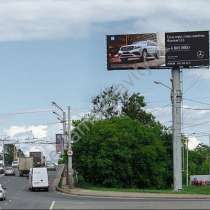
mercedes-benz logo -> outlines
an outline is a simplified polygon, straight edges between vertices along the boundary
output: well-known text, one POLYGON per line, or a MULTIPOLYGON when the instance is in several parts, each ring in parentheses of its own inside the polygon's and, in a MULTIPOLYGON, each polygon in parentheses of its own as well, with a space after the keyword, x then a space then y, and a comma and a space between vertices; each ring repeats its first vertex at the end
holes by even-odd
POLYGON ((204 58, 205 53, 203 52, 205 51, 199 50, 197 53, 197 57, 201 59, 204 58))

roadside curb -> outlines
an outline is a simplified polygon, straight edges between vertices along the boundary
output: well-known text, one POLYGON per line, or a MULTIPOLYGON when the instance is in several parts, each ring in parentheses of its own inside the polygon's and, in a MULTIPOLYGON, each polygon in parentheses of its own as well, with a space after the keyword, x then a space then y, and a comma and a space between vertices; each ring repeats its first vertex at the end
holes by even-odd
POLYGON ((76 196, 91 197, 102 198, 100 197, 108 198, 112 198, 131 199, 171 199, 190 200, 197 199, 204 200, 208 200, 210 199, 210 195, 206 195, 180 194, 174 194, 148 193, 135 193, 133 194, 129 192, 130 193, 119 192, 121 193, 111 192, 107 191, 107 192, 96 191, 92 191, 92 193, 90 189, 88 192, 83 192, 83 190, 74 190, 76 189, 71 190, 63 188, 58 187, 55 189, 59 192, 66 194, 76 196))

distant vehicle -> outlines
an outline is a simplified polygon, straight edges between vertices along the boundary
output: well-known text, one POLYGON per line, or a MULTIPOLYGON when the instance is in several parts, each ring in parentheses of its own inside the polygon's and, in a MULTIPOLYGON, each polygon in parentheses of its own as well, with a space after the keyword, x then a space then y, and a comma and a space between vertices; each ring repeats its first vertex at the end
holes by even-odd
POLYGON ((30 168, 33 168, 33 158, 29 157, 25 157, 23 158, 19 158, 19 167, 18 165, 19 174, 20 176, 24 176, 24 175, 28 176, 29 174, 30 168))
POLYGON ((18 168, 19 164, 19 162, 20 161, 16 160, 12 162, 12 167, 14 168, 18 168))
POLYGON ((29 178, 29 186, 30 190, 34 191, 38 189, 40 190, 41 189, 45 189, 43 190, 49 191, 49 186, 48 175, 47 168, 45 167, 41 168, 42 167, 38 168, 34 168, 30 169, 29 178))
POLYGON ((49 161, 47 161, 46 164, 47 169, 51 171, 57 170, 55 169, 57 168, 56 164, 49 161))
POLYGON ((6 188, 4 187, 0 184, 0 200, 3 200, 1 201, 6 200, 6 190, 5 192, 6 188))
POLYGON ((118 52, 118 54, 120 58, 123 63, 127 62, 129 60, 134 60, 145 61, 148 57, 152 57, 158 59, 159 57, 159 47, 158 47, 156 42, 149 40, 145 41, 139 41, 132 43, 134 44, 122 46, 118 52))
POLYGON ((29 156, 33 158, 33 166, 36 167, 41 167, 45 166, 45 157, 44 157, 42 152, 31 152, 30 151, 29 156))
POLYGON ((13 167, 6 167, 4 171, 5 176, 15 176, 15 171, 13 167))
POLYGON ((0 164, 0 174, 3 174, 4 172, 4 166, 1 162, 0 164))

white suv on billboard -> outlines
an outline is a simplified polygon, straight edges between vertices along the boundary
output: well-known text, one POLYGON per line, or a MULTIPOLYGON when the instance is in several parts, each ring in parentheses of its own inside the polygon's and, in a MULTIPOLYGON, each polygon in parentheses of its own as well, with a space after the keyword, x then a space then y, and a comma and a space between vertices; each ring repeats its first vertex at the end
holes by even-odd
POLYGON ((159 57, 159 48, 156 42, 149 40, 145 41, 141 41, 135 42, 130 45, 126 45, 119 48, 118 54, 120 58, 123 63, 128 61, 129 60, 134 60, 145 61, 148 57, 152 57, 158 59, 159 57))

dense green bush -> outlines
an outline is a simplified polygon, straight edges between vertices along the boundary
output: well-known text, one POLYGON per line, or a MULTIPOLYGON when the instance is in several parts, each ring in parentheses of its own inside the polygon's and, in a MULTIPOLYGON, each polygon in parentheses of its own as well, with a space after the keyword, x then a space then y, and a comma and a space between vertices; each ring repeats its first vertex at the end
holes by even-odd
POLYGON ((112 187, 127 187, 150 188, 161 188, 170 187, 172 180, 172 160, 171 137, 159 124, 151 126, 146 126, 137 120, 126 117, 117 117, 110 119, 99 120, 92 122, 87 120, 85 128, 80 136, 80 140, 74 144, 74 167, 84 182, 91 184, 112 187))

